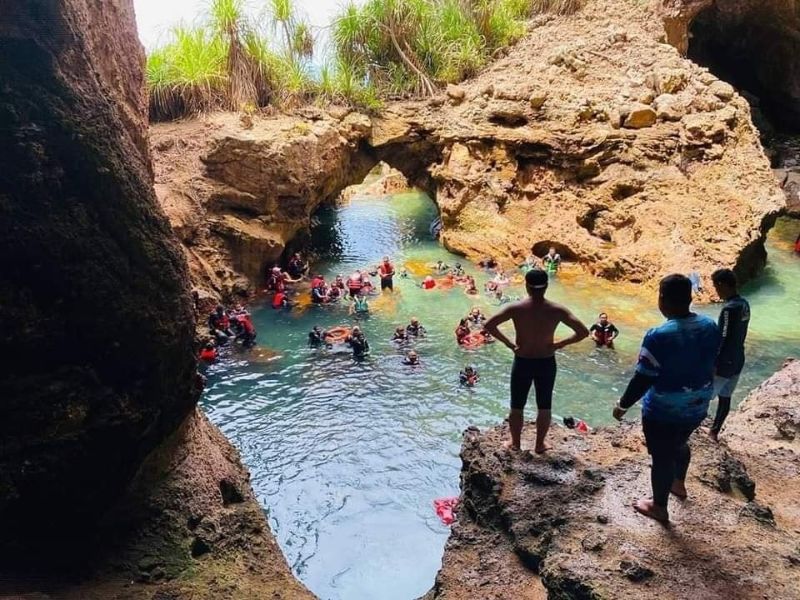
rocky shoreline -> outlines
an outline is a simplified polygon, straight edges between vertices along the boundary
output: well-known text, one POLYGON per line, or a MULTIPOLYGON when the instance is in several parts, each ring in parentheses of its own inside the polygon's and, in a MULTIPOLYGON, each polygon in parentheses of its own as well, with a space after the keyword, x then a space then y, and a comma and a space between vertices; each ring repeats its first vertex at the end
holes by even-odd
MULTIPOLYGON (((461 498, 458 517, 445 550, 442 570, 426 600, 539 598, 562 599, 660 599, 721 598, 790 600, 800 598, 800 504, 800 403, 800 361, 791 361, 758 388, 731 415, 719 445, 700 432, 693 437, 688 501, 672 501, 672 525, 669 529, 636 514, 629 504, 649 491, 649 463, 638 423, 599 428, 586 435, 562 428, 556 432, 553 452, 537 457, 529 449, 511 457, 500 445, 507 435, 506 425, 481 432, 473 428, 466 431, 462 448, 461 498)), ((532 447, 532 427, 527 427, 522 447, 532 447)))

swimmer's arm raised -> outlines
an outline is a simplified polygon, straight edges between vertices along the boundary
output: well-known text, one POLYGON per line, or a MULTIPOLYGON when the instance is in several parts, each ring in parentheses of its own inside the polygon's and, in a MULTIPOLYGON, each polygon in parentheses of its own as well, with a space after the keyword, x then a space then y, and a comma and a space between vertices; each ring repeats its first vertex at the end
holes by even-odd
POLYGON ((563 309, 563 313, 559 321, 574 331, 573 335, 554 343, 555 350, 558 350, 581 341, 588 337, 590 333, 588 328, 573 314, 568 309, 563 309))
POLYGON ((485 324, 483 329, 510 349, 515 352, 518 350, 518 346, 510 340, 499 330, 498 326, 503 323, 509 320, 513 317, 513 306, 509 306, 491 317, 485 324))

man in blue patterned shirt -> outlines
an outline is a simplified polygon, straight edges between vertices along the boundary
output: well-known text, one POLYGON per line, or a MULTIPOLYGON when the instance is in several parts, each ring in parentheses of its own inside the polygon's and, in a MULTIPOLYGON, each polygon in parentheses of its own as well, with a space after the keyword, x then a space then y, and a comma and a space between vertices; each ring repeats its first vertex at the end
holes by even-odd
POLYGON ((691 457, 687 440, 707 415, 709 405, 714 393, 713 380, 720 339, 718 327, 711 318, 691 312, 692 282, 684 275, 669 275, 660 282, 659 297, 659 309, 667 319, 665 323, 648 331, 644 337, 635 374, 614 410, 614 417, 620 419, 639 399, 643 399, 642 422, 647 447, 652 459, 651 476, 653 499, 639 499, 633 507, 643 515, 665 523, 669 520, 667 505, 670 493, 682 499, 686 497, 685 479, 691 457))

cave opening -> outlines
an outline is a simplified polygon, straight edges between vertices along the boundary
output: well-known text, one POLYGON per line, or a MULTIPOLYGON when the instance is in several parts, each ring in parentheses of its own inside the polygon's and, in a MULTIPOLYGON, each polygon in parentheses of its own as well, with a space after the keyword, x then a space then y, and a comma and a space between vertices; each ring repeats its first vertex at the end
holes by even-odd
POLYGON ((735 86, 749 101, 753 110, 754 121, 764 136, 768 138, 775 134, 800 134, 800 28, 797 16, 792 9, 787 9, 783 15, 773 4, 767 3, 743 13, 726 12, 715 4, 699 13, 690 26, 688 57, 708 69, 718 77, 735 86))

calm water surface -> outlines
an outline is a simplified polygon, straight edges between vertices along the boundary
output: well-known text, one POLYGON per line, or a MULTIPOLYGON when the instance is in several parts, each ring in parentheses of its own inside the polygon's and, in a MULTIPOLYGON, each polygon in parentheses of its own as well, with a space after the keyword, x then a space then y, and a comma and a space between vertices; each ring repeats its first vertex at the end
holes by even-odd
MULTIPOLYGON (((441 249, 427 231, 437 212, 424 194, 410 193, 383 198, 356 198, 344 207, 324 209, 312 238, 320 258, 316 268, 328 277, 377 263, 382 255, 391 254, 397 266, 408 265, 412 277, 396 280, 395 294, 372 300, 372 315, 361 323, 373 348, 370 358, 360 363, 352 360, 347 350, 313 351, 306 347, 307 333, 315 323, 325 327, 352 323, 345 306, 300 306, 290 312, 256 309, 255 319, 264 353, 254 357, 230 356, 210 368, 203 408, 239 449, 253 476, 253 485, 289 563, 302 581, 322 599, 349 600, 364 599, 407 600, 421 596, 432 586, 449 529, 439 523, 432 509, 432 499, 458 494, 459 452, 462 431, 471 424, 483 427, 499 423, 506 415, 508 376, 512 355, 499 343, 469 352, 456 347, 452 330, 473 304, 490 313, 497 308, 488 297, 468 298, 461 289, 424 291, 417 287, 423 265, 443 259, 452 265, 460 259, 441 249), (424 361, 420 368, 402 366, 402 352, 388 341, 395 326, 406 323, 416 315, 428 329, 428 337, 414 344, 424 361), (477 365, 482 379, 476 389, 460 389, 457 373, 468 362, 477 365)), ((644 330, 662 320, 650 302, 624 296, 599 280, 563 272, 552 285, 550 296, 571 306, 588 325, 600 311, 608 311, 622 332, 615 351, 597 350, 588 342, 559 353, 559 373, 554 402, 554 413, 581 417, 593 425, 611 423, 610 410, 628 380, 644 330)), ((800 227, 800 222, 784 220, 775 229, 769 240, 770 263, 762 277, 745 290, 753 308, 747 367, 736 400, 776 370, 787 356, 797 352, 800 333, 800 259, 791 254, 791 245, 800 227)), ((467 266, 481 285, 488 277, 475 266, 467 266)), ((711 306, 701 310, 715 317, 719 307, 711 306)), ((511 296, 522 294, 522 289, 511 287, 511 296)))

